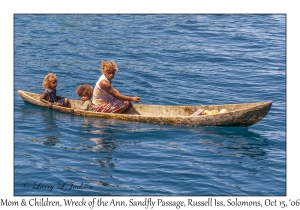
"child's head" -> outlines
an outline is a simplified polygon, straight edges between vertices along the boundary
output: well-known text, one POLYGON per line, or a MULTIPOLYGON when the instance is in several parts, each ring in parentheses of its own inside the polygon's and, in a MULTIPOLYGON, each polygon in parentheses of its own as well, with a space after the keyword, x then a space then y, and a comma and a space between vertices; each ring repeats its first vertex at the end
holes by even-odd
POLYGON ((91 98, 93 93, 93 89, 90 85, 86 84, 84 85, 79 85, 76 91, 77 95, 81 98, 81 100, 85 101, 90 99, 91 98))
POLYGON ((57 84, 57 82, 56 75, 52 73, 48 73, 50 74, 47 74, 44 78, 42 86, 45 89, 52 89, 56 88, 57 84))
POLYGON ((102 61, 101 70, 104 75, 107 71, 111 70, 112 71, 117 71, 118 69, 117 65, 112 61, 106 61, 108 62, 102 61))

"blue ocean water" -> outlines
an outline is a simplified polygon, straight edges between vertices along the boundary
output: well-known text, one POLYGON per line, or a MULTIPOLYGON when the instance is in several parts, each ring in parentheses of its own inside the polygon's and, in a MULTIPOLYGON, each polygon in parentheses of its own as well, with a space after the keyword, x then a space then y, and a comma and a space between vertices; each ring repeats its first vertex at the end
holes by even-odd
POLYGON ((14 14, 14 195, 108 195, 143 196, 147 195, 216 196, 228 195, 233 196, 245 195, 250 196, 286 196, 286 16, 278 14, 274 15, 236 15, 180 14, 168 15, 107 15, 85 14, 69 15, 52 14, 44 15, 14 14), (79 99, 75 92, 78 85, 87 83, 93 86, 101 74, 99 70, 102 60, 114 60, 120 68, 113 81, 113 86, 125 95, 139 95, 143 104, 184 105, 239 103, 262 101, 272 101, 273 105, 267 116, 261 122, 249 127, 188 127, 131 122, 74 116, 37 107, 23 102, 16 90, 21 90, 42 93, 42 80, 47 73, 51 72, 57 74, 58 84, 57 91, 59 95, 74 99, 79 99))

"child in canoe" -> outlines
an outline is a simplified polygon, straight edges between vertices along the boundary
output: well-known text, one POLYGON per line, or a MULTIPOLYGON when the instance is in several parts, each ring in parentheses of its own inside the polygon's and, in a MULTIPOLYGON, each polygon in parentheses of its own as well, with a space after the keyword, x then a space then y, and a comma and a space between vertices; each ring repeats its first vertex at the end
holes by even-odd
POLYGON ((110 61, 104 62, 106 61, 102 61, 101 69, 102 73, 101 77, 98 80, 94 88, 93 95, 93 104, 95 104, 94 109, 94 111, 98 112, 117 113, 121 113, 127 109, 130 104, 130 100, 136 103, 140 103, 140 98, 136 96, 130 97, 132 96, 127 96, 120 94, 120 92, 114 88, 112 86, 112 80, 114 77, 115 73, 118 69, 117 65, 114 62, 110 61))
POLYGON ((82 102, 81 107, 79 108, 74 107, 73 110, 75 109, 79 109, 87 111, 93 111, 93 105, 91 100, 90 100, 92 96, 93 92, 93 90, 91 86, 87 84, 83 85, 79 85, 76 91, 77 94, 80 98, 82 102))
POLYGON ((44 80, 42 86, 45 90, 45 91, 40 97, 40 101, 44 102, 45 103, 50 107, 53 105, 66 107, 67 105, 68 107, 69 102, 68 98, 63 97, 59 96, 56 95, 57 79, 55 74, 51 73, 50 73, 44 77, 44 80))

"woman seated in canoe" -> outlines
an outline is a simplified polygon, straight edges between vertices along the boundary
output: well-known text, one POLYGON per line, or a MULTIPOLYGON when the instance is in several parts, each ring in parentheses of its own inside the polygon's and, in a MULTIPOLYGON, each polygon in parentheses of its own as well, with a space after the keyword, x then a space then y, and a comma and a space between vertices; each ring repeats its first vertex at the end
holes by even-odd
POLYGON ((101 69, 102 73, 102 74, 96 83, 96 84, 93 91, 93 99, 92 101, 95 106, 94 107, 94 111, 98 112, 115 113, 121 113, 127 109, 130 104, 130 100, 136 103, 140 103, 140 98, 136 96, 130 97, 132 96, 126 96, 121 94, 119 91, 112 87, 112 80, 114 77, 115 73, 118 69, 117 65, 114 62, 110 61, 104 62, 106 61, 102 61, 101 69))
POLYGON ((43 82, 42 86, 45 90, 45 91, 40 97, 40 101, 46 103, 50 108, 52 105, 63 106, 65 107, 68 106, 69 102, 68 98, 63 97, 59 96, 56 95, 57 79, 55 74, 51 73, 49 73, 49 74, 45 76, 43 82))

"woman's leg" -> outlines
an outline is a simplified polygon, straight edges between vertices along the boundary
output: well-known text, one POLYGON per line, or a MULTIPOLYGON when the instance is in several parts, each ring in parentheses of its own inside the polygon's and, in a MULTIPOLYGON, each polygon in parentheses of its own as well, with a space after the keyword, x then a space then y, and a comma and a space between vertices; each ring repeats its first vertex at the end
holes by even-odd
POLYGON ((126 110, 129 106, 130 105, 130 101, 124 101, 115 98, 103 105, 94 105, 94 108, 93 108, 95 112, 115 113, 121 113, 126 110), (120 108, 121 107, 123 108, 120 108))
POLYGON ((118 110, 112 113, 121 113, 126 110, 129 106, 130 105, 130 101, 124 101, 124 103, 125 107, 118 110))

